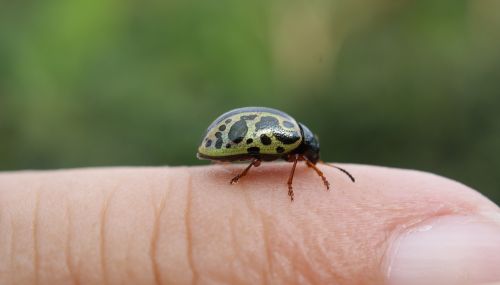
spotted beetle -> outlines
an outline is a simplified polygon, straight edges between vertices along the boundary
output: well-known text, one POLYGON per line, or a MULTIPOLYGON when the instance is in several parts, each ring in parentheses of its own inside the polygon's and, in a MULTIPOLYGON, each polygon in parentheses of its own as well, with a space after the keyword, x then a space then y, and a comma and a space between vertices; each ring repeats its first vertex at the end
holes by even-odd
POLYGON ((315 165, 319 162, 337 169, 344 173, 354 182, 354 177, 347 171, 339 167, 321 162, 319 155, 319 140, 304 124, 296 122, 290 115, 275 109, 263 107, 245 107, 229 111, 218 117, 208 128, 198 149, 197 158, 218 161, 250 161, 250 163, 242 172, 231 179, 230 184, 236 184, 240 178, 246 175, 252 166, 258 167, 262 161, 270 161, 281 159, 293 163, 288 182, 288 194, 293 202, 294 196, 292 183, 296 166, 298 161, 303 161, 319 175, 328 191, 330 185, 323 172, 315 165))

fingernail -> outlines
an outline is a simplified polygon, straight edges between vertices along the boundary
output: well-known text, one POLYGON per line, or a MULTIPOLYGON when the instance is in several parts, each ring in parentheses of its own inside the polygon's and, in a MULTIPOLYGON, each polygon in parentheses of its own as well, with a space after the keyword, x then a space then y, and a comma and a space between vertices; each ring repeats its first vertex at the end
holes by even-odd
POLYGON ((484 284, 500 282, 500 225, 483 217, 459 216, 448 216, 434 219, 406 232, 395 238, 393 244, 389 247, 384 264, 389 284, 393 285, 434 284, 484 284))

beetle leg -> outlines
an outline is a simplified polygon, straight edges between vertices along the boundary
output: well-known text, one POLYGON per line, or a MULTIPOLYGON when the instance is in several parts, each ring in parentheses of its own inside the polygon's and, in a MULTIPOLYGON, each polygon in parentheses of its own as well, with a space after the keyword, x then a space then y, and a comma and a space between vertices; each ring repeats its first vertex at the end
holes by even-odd
POLYGON ((292 184, 295 170, 298 160, 298 155, 295 155, 293 162, 293 164, 289 178, 287 183, 288 187, 288 194, 290 197, 291 201, 295 200, 294 199, 294 194, 292 184))
POLYGON ((329 190, 330 183, 328 181, 321 170, 317 168, 315 164, 311 162, 305 157, 304 158, 304 159, 308 167, 312 168, 321 178, 322 179, 325 186, 326 186, 327 190, 329 190))
POLYGON ((258 167, 260 165, 261 161, 258 159, 254 158, 248 166, 242 172, 231 179, 230 184, 236 184, 239 180, 241 178, 247 174, 249 170, 252 166, 258 167))

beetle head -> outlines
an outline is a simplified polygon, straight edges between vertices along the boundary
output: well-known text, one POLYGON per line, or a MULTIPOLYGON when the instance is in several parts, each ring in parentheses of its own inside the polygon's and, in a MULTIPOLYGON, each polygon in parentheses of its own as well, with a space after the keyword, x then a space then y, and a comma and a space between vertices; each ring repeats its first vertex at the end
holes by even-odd
POLYGON ((299 124, 302 130, 303 140, 299 148, 299 153, 306 157, 309 161, 315 164, 319 161, 319 156, 320 146, 319 141, 316 135, 311 132, 304 124, 300 123, 299 124))

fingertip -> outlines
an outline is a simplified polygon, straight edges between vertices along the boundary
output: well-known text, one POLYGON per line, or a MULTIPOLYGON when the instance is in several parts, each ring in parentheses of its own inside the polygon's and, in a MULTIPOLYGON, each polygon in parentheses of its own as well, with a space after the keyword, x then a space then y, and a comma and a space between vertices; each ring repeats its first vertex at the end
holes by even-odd
MULTIPOLYGON (((298 166, 294 184, 295 200, 287 201, 285 191, 285 182, 290 166, 285 163, 271 163, 255 169, 243 179, 237 189, 224 189, 236 194, 235 198, 242 194, 251 204, 254 211, 265 214, 266 218, 274 221, 275 229, 270 231, 274 240, 284 240, 281 230, 288 233, 287 238, 292 240, 299 239, 308 242, 283 249, 282 256, 295 256, 298 245, 309 250, 318 246, 318 240, 323 240, 319 254, 326 249, 329 253, 326 258, 316 265, 318 269, 330 270, 335 279, 329 281, 345 278, 358 278, 360 284, 372 284, 373 280, 386 280, 386 268, 382 265, 384 256, 388 253, 394 241, 386 237, 399 233, 401 229, 411 228, 422 221, 442 217, 460 215, 470 216, 498 211, 498 207, 474 190, 458 182, 434 174, 419 171, 350 164, 339 164, 356 178, 354 184, 337 170, 329 167, 323 169, 326 177, 332 184, 332 191, 325 191, 320 179, 305 167, 298 166)), ((217 180, 240 169, 240 165, 224 166, 224 172, 213 179, 217 180)), ((236 200, 228 208, 242 206, 236 200)), ((296 267, 300 268, 305 260, 298 259, 296 267)))

